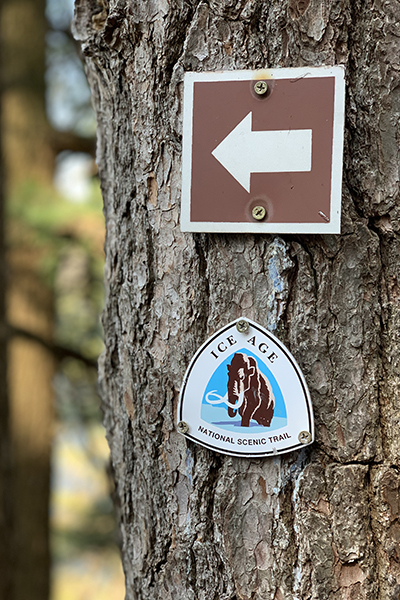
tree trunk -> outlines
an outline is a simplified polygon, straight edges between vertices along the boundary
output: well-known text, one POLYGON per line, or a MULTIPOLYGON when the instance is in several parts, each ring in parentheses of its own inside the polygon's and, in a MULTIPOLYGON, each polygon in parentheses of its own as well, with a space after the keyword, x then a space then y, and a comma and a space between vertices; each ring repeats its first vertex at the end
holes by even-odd
POLYGON ((398 264, 400 254, 398 189, 399 175, 398 122, 400 109, 399 80, 399 11, 397 2, 334 0, 213 0, 205 1, 76 0, 75 35, 82 41, 98 122, 98 158, 107 220, 106 263, 105 351, 100 370, 106 424, 115 475, 128 599, 209 600, 369 599, 392 600, 400 596, 399 359, 400 327, 398 264), (179 223, 181 176, 182 84, 184 72, 327 65, 346 64, 347 99, 341 235, 256 235, 182 234, 179 223), (254 460, 226 457, 189 442, 176 431, 176 408, 183 375, 196 349, 212 333, 241 314, 267 327, 289 347, 302 369, 311 392, 316 422, 316 442, 313 447, 281 457, 254 460))
MULTIPOLYGON (((12 598, 12 577, 13 555, 12 496, 13 483, 11 479, 11 450, 10 411, 7 384, 7 344, 8 340, 6 316, 6 261, 4 187, 4 175, 2 133, 2 93, 0 90, 0 441, 0 538, 2 542, 0 546, 0 595, 0 600, 8 600, 12 598)), ((0 41, 0 68, 2 65, 1 39, 0 41)))
MULTIPOLYGON (((50 457, 53 422, 53 392, 54 360, 50 352, 37 342, 22 336, 12 336, 8 345, 8 373, 10 412, 10 434, 12 447, 13 493, 7 488, 13 515, 13 536, 14 552, 12 564, 13 595, 6 596, 7 600, 24 600, 30 597, 40 600, 48 600, 50 585, 49 507, 50 479, 50 457)), ((1 5, 1 27, 3 62, 2 80, 4 168, 7 176, 6 197, 12 215, 12 201, 21 202, 20 195, 28 204, 39 186, 47 190, 52 181, 54 157, 45 109, 45 37, 47 29, 45 14, 45 0, 2 0, 1 5)), ((40 271, 44 255, 28 226, 20 218, 18 222, 9 218, 7 233, 7 287, 6 298, 8 323, 17 330, 23 330, 48 342, 52 342, 53 322, 52 294, 40 271)))

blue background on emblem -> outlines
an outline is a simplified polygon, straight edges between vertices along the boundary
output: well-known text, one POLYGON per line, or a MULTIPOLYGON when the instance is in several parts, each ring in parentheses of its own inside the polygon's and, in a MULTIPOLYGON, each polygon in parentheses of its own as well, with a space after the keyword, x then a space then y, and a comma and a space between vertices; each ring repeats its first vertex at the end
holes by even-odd
MULTIPOLYGON (((208 383, 202 400, 201 413, 201 418, 206 422, 226 430, 244 433, 264 433, 285 427, 287 424, 287 415, 286 408, 283 396, 279 386, 274 376, 265 363, 249 350, 247 348, 243 348, 231 353, 219 366, 214 372, 208 383), (275 406, 273 418, 269 427, 265 427, 258 424, 255 420, 251 420, 249 427, 241 427, 241 417, 237 412, 235 417, 229 417, 228 412, 228 406, 225 404, 220 404, 212 405, 206 401, 206 395, 215 390, 219 396, 223 397, 227 394, 228 375, 228 371, 227 367, 236 353, 241 353, 253 357, 256 361, 259 369, 268 379, 275 397, 275 406)), ((210 400, 217 400, 214 396, 210 400)))

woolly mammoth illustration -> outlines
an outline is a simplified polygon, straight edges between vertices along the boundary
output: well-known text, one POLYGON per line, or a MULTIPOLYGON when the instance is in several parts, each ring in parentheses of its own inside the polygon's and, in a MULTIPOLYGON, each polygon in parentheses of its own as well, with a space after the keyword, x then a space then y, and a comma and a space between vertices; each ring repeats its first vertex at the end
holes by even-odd
POLYGON ((267 378, 259 369, 255 358, 246 355, 242 353, 235 353, 228 368, 228 413, 230 417, 235 417, 238 411, 242 418, 241 427, 249 427, 251 418, 259 424, 263 426, 269 427, 274 413, 275 400, 270 383, 267 378))

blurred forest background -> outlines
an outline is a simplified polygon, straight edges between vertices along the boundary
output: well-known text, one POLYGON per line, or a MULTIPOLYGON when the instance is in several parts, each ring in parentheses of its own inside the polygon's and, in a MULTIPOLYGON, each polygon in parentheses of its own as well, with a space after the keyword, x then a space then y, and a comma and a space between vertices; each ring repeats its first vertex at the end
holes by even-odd
POLYGON ((103 600, 123 600, 124 587, 111 499, 112 485, 108 467, 108 449, 101 423, 100 402, 96 392, 96 360, 102 348, 100 316, 103 300, 103 255, 104 223, 101 198, 94 164, 95 126, 87 85, 79 56, 79 50, 70 32, 74 0, 2 0, 0 6, 1 118, 0 272, 0 512, 0 598, 8 600, 103 600))

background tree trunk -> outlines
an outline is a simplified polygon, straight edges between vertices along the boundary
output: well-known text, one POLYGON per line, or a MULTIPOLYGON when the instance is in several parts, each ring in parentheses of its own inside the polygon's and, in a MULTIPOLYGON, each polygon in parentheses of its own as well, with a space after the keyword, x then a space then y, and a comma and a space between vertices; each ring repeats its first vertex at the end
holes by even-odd
POLYGON ((116 481, 128 599, 209 600, 368 599, 393 600, 400 595, 399 400, 399 204, 399 9, 397 1, 303 0, 215 0, 203 1, 77 0, 75 28, 83 47, 98 120, 98 155, 107 224, 106 305, 104 316, 106 350, 100 367, 105 415, 116 481), (181 167, 182 85, 184 71, 329 65, 346 64, 347 95, 342 233, 336 236, 302 236, 182 234, 179 225, 181 167), (179 390, 186 367, 197 348, 211 333, 242 314, 271 329, 289 348, 301 366, 309 386, 315 411, 317 440, 312 448, 273 459, 248 460, 223 456, 191 443, 178 434, 174 425, 179 390))
MULTIPOLYGON (((51 343, 53 330, 53 300, 51 292, 41 273, 44 251, 39 248, 31 230, 22 219, 9 219, 7 231, 7 321, 13 328, 29 332, 33 337, 11 336, 8 346, 8 374, 10 410, 10 436, 12 448, 13 496, 7 487, 13 518, 13 538, 14 552, 12 562, 13 595, 6 596, 7 600, 24 600, 30 597, 40 600, 48 600, 50 583, 49 510, 50 476, 50 457, 53 422, 53 395, 54 357, 34 337, 51 343)), ((45 108, 45 38, 47 27, 45 16, 45 0, 1 0, 1 30, 3 59, 2 82, 4 169, 7 175, 6 194, 9 214, 13 214, 12 206, 22 195, 27 203, 31 202, 31 196, 41 186, 41 193, 52 184, 54 156, 45 108)))
MULTIPOLYGON (((0 538, 2 542, 0 546, 0 595, 0 600, 7 600, 12 598, 12 580, 13 550, 12 503, 11 456, 10 411, 7 384, 7 344, 8 340, 6 314, 6 249, 5 236, 4 175, 2 134, 2 90, 0 90, 0 441, 0 538)), ((2 65, 1 40, 0 39, 0 69, 2 65)))

